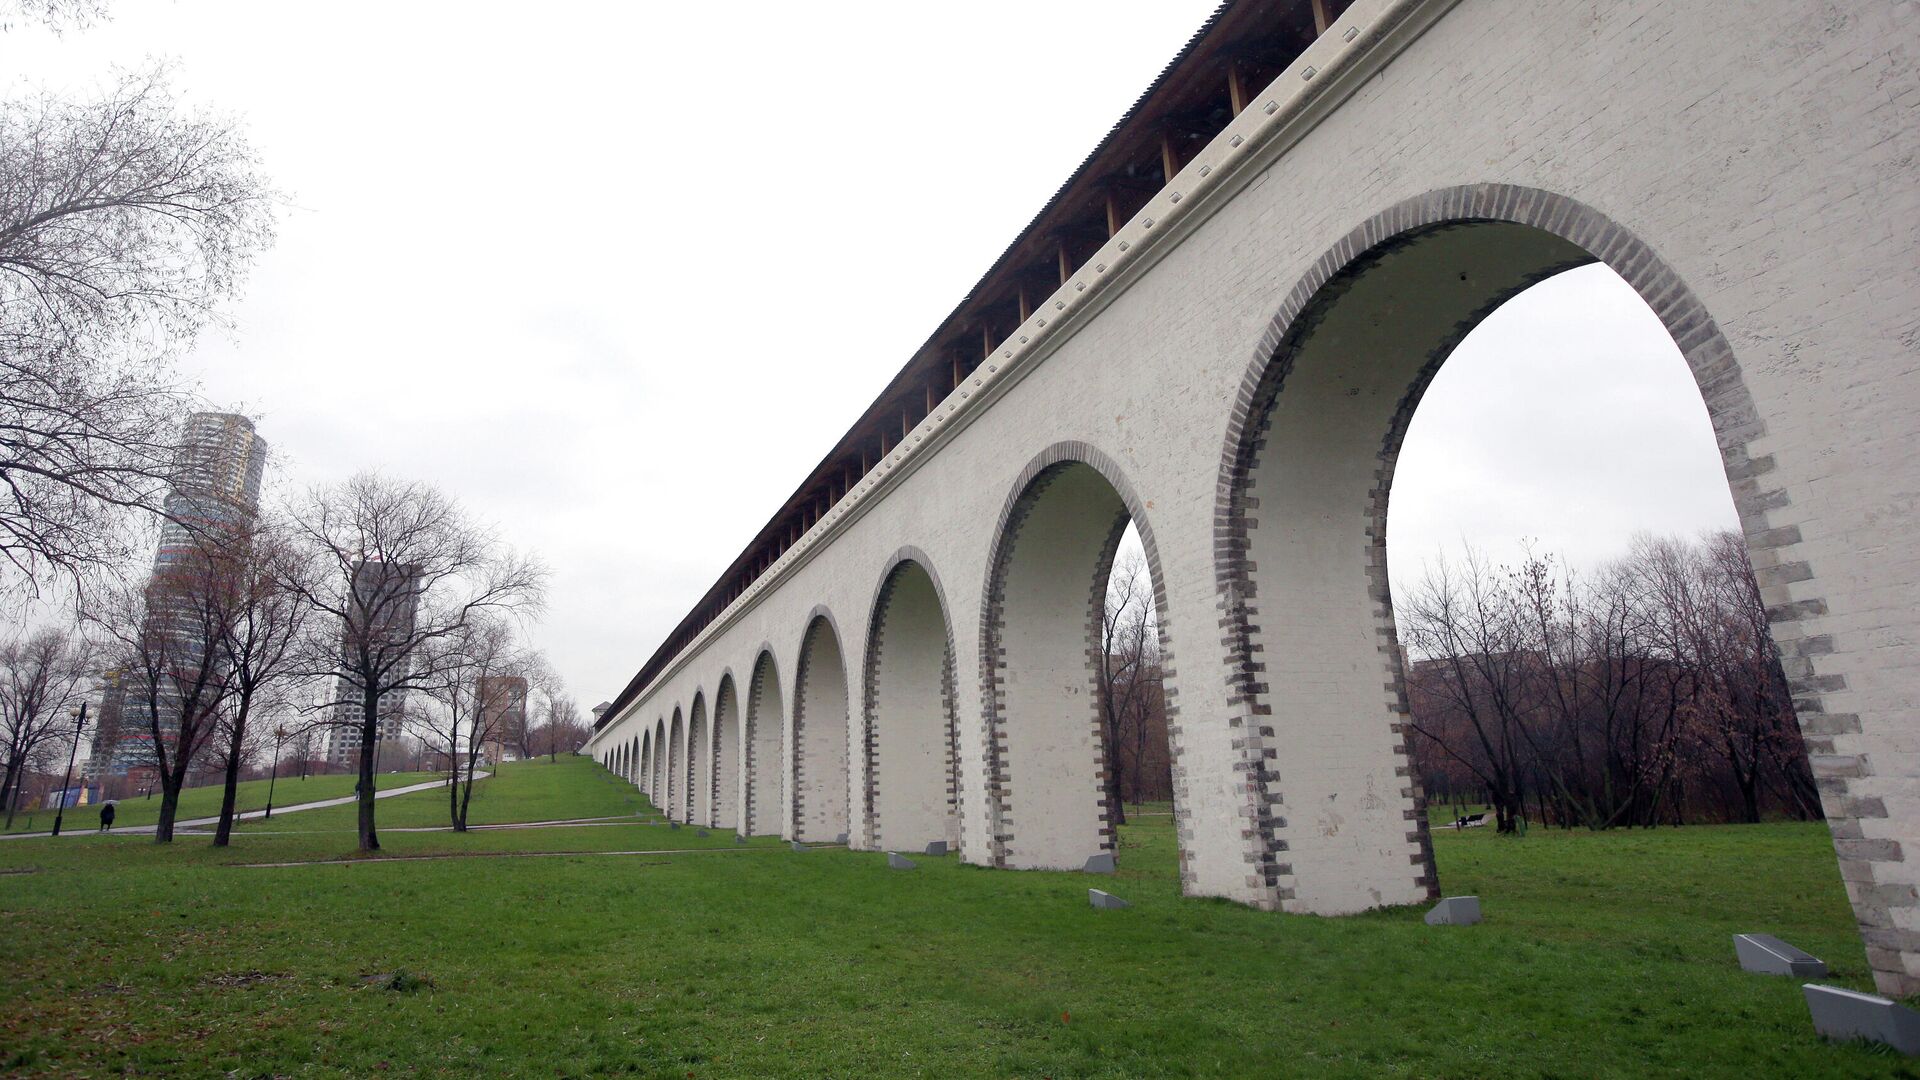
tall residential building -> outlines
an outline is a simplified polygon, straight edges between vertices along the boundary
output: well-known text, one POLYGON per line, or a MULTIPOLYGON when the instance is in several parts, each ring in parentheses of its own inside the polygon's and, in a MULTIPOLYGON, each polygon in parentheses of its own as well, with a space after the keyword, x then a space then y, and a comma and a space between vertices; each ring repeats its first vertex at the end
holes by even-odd
MULTIPOLYGON (((375 648, 403 646, 414 635, 422 582, 415 567, 376 561, 361 561, 354 565, 351 604, 353 615, 342 629, 341 656, 350 656, 360 648, 363 634, 375 648)), ((358 703, 361 690, 343 675, 336 681, 335 718, 329 734, 327 757, 329 764, 342 767, 358 767, 364 709, 358 703)), ((375 752, 377 769, 382 758, 397 764, 405 758, 404 727, 406 695, 405 691, 383 693, 378 709, 375 752)), ((388 679, 398 679, 404 672, 394 671, 388 679)))
POLYGON ((126 681, 128 673, 125 669, 113 669, 101 674, 88 698, 88 704, 93 731, 88 757, 82 766, 81 775, 84 782, 94 785, 105 778, 104 773, 111 771, 114 752, 126 735, 126 681))
POLYGON ((258 437, 251 420, 238 414, 201 412, 187 416, 170 476, 170 488, 155 566, 157 570, 193 549, 195 530, 231 529, 250 519, 256 511, 268 453, 267 443, 258 437))
MULTIPOLYGON (((169 490, 153 569, 161 572, 193 552, 197 538, 243 528, 256 512, 269 449, 249 418, 233 413, 195 412, 184 418, 169 479, 169 490)), ((153 708, 145 693, 123 686, 126 703, 116 734, 97 740, 87 770, 95 777, 124 776, 130 770, 150 769, 155 763, 152 728, 153 708)), ((168 725, 170 689, 161 687, 161 722, 168 725)), ((202 643, 182 630, 180 644, 189 653, 202 643)), ((160 609, 154 612, 164 625, 180 618, 160 609)), ((177 704, 172 710, 177 725, 177 704)))

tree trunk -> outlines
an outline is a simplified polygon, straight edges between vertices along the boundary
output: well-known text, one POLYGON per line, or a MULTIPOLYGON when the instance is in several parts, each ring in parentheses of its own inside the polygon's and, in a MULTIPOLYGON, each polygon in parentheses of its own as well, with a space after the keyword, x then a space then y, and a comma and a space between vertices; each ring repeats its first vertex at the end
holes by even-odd
POLYGON ((162 799, 155 831, 155 843, 170 843, 173 838, 175 821, 179 798, 180 782, 163 773, 161 777, 162 790, 162 799))
POLYGON ((243 692, 234 714, 224 777, 223 798, 213 846, 220 847, 228 846, 236 809, 238 776, 249 710, 247 694, 243 692))
POLYGON ((377 689, 369 688, 363 692, 362 742, 359 759, 358 810, 358 845, 361 852, 378 851, 379 847, 375 826, 375 759, 377 747, 379 694, 377 689))
POLYGON ((456 831, 463 832, 468 831, 468 820, 471 796, 475 780, 475 760, 470 756, 467 765, 467 780, 460 801, 456 831))
POLYGON ((224 786, 222 803, 213 846, 220 847, 228 846, 236 807, 241 735, 236 734, 230 746, 224 776, 224 786))
POLYGON ((449 805, 450 823, 455 831, 465 831, 460 796, 459 764, 455 742, 450 741, 448 753, 449 785, 449 805))
POLYGON ((8 762, 4 783, 0 783, 0 805, 7 807, 6 826, 10 831, 13 824, 17 806, 16 789, 16 782, 20 777, 21 770, 16 762, 8 762))

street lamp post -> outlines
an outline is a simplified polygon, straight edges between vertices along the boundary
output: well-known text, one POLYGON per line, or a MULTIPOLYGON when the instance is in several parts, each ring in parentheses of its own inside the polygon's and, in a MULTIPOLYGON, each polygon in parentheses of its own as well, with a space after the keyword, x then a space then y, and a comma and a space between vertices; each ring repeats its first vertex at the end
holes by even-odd
POLYGON ((74 764, 77 757, 77 750, 86 720, 87 702, 83 701, 78 711, 74 714, 76 718, 75 737, 66 774, 59 793, 59 804, 51 835, 58 837, 62 828, 64 809, 74 764))
POLYGON ((280 755, 281 744, 285 734, 284 726, 275 726, 275 748, 271 768, 269 794, 263 820, 270 819, 273 807, 273 799, 274 787, 277 780, 277 766, 280 755))

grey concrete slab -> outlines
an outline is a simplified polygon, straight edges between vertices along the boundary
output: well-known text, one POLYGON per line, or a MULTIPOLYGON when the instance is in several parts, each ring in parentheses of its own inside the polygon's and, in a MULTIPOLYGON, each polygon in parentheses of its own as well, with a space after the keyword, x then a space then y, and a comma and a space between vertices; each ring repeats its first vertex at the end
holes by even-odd
POLYGON ((1087 859, 1083 869, 1086 873, 1114 874, 1117 868, 1115 858, 1112 853, 1101 853, 1087 859))
POLYGON ((700 838, 706 838, 710 836, 709 830, 701 829, 696 832, 696 836, 700 838))
POLYGON ((811 850, 807 845, 799 841, 791 841, 791 849, 795 852, 806 852, 811 850))
POLYGON ((837 835, 835 843, 842 845, 845 845, 849 843, 849 833, 843 832, 837 835))
POLYGON ((1790 975, 1805 978, 1825 978, 1829 969, 1821 960, 1771 935, 1763 934, 1738 934, 1733 936, 1738 960, 1742 969, 1749 972, 1774 975, 1790 975))
POLYGON ((924 852, 926 856, 941 857, 948 854, 948 845, 945 840, 932 842, 926 845, 924 852))
POLYGON ((1426 924, 1435 926, 1446 925, 1471 925, 1479 923, 1482 918, 1478 896, 1446 897, 1435 905, 1425 916, 1426 924))
POLYGON ((1808 983, 1802 987, 1816 1031, 1825 1038, 1840 1040, 1861 1039, 1886 1045, 1904 1054, 1920 1056, 1920 1014, 1888 998, 1830 986, 1808 983))
POLYGON ((1130 907, 1130 903, 1118 897, 1098 889, 1088 889, 1090 907, 1100 910, 1118 910, 1130 907))
POLYGON ((887 857, 888 868, 896 870, 914 870, 918 864, 896 853, 888 852, 887 857))

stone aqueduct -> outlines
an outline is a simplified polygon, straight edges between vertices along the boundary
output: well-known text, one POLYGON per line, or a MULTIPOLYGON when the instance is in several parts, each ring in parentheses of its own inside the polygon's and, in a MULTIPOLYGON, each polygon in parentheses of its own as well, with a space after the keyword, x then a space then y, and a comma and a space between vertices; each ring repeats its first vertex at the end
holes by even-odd
MULTIPOLYGON (((1330 915, 1427 900, 1439 888, 1401 725, 1406 706, 1385 567, 1386 500, 1402 435, 1430 376, 1476 321, 1533 281, 1597 259, 1617 270, 1665 322, 1697 377, 1782 649, 1846 885, 1881 989, 1920 992, 1920 519, 1920 184, 1920 10, 1899 2, 1701 4, 1491 0, 1273 0, 1225 5, 1048 208, 1060 220, 1105 178, 1104 229, 1086 239, 1042 215, 619 696, 597 727, 589 750, 683 820, 868 849, 915 849, 942 838, 977 865, 1073 868, 1111 847, 1092 679, 1100 592, 1124 524, 1138 524, 1153 572, 1167 672, 1183 889, 1265 908, 1330 915), (1177 111, 1210 78, 1223 87, 1215 121, 1176 123, 1177 111), (1058 277, 1033 288, 1015 264, 1057 246, 1058 277), (1113 164, 1158 138, 1159 171, 1113 164), (1287 57, 1271 50, 1304 25, 1287 57)), ((1021 137, 1058 138, 1037 122, 1021 137)))

